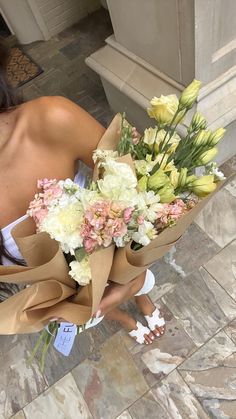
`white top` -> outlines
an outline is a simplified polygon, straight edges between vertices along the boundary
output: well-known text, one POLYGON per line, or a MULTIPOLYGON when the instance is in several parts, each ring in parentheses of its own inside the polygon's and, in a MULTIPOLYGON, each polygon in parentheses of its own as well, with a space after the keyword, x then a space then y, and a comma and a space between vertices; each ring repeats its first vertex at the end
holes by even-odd
MULTIPOLYGON (((1 230, 3 237, 4 241, 4 245, 7 251, 14 257, 18 259, 23 259, 21 254, 11 234, 11 231, 14 226, 28 217, 29 216, 25 215, 14 221, 5 227, 1 230)), ((78 171, 74 179, 74 182, 81 187, 85 187, 86 179, 86 173, 83 172, 85 171, 78 171)), ((13 263, 4 257, 2 257, 2 261, 3 265, 13 265, 13 263)))

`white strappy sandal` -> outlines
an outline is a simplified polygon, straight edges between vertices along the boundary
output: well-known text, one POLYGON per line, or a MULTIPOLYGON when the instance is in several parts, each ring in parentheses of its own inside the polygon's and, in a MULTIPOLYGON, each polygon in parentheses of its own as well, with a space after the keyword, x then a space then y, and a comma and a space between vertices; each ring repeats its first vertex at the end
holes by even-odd
POLYGON ((145 334, 148 335, 150 334, 150 330, 149 328, 144 326, 138 321, 137 320, 136 325, 137 329, 131 330, 133 331, 128 332, 129 336, 136 339, 137 343, 142 344, 145 342, 145 334))
MULTIPOLYGON (((163 317, 160 317, 160 312, 158 308, 156 308, 150 316, 146 315, 143 317, 146 319, 149 329, 153 332, 156 328, 157 327, 164 327, 165 325, 165 321, 163 317)), ((164 334, 164 330, 163 333, 158 333, 160 334, 155 336, 158 336, 164 334)))

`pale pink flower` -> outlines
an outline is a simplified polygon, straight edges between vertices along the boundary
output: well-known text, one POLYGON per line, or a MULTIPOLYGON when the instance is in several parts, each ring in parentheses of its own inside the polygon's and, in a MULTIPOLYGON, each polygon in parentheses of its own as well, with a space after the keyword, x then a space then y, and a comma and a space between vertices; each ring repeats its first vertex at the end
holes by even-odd
POLYGON ((145 219, 143 215, 139 215, 137 218, 137 221, 138 225, 142 225, 143 224, 145 219))
POLYGON ((41 189, 45 190, 51 187, 51 186, 56 184, 57 182, 57 180, 55 179, 49 179, 46 178, 38 180, 37 185, 38 188, 41 189))
POLYGON ((141 137, 136 128, 137 127, 132 127, 132 141, 134 145, 137 145, 139 142, 141 137))
POLYGON ((97 241, 92 239, 93 238, 86 238, 84 241, 84 246, 87 253, 92 253, 95 249, 97 246, 97 241))
POLYGON ((45 205, 49 206, 50 204, 51 206, 52 202, 61 197, 63 193, 63 189, 57 184, 55 185, 50 186, 52 187, 47 188, 41 196, 43 197, 45 205))
POLYGON ((132 216, 134 209, 135 208, 129 207, 125 209, 124 212, 124 219, 125 223, 129 223, 132 217, 132 216))

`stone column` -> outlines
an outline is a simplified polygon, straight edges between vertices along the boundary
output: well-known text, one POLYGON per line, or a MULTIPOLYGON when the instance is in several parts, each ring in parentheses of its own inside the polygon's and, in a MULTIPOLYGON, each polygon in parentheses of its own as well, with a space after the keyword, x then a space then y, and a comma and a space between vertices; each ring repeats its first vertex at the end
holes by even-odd
POLYGON ((110 105, 114 111, 126 111, 127 117, 137 128, 142 129, 150 123, 145 110, 150 99, 155 95, 175 93, 179 95, 185 86, 195 78, 201 80, 203 84, 196 108, 203 113, 209 122, 209 127, 213 129, 222 126, 228 128, 224 141, 221 146, 218 160, 222 162, 236 153, 236 141, 234 137, 236 125, 236 0, 107 0, 114 31, 114 35, 106 39, 106 46, 92 54, 85 62, 100 75, 110 105))

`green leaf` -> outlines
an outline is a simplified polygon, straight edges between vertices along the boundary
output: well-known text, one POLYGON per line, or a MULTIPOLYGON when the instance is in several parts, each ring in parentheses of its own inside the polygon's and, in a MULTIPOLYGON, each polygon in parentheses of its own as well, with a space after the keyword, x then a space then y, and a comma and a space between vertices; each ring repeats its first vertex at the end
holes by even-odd
POLYGON ((85 258, 86 254, 86 252, 84 248, 77 248, 75 251, 75 257, 78 262, 80 262, 85 258))

